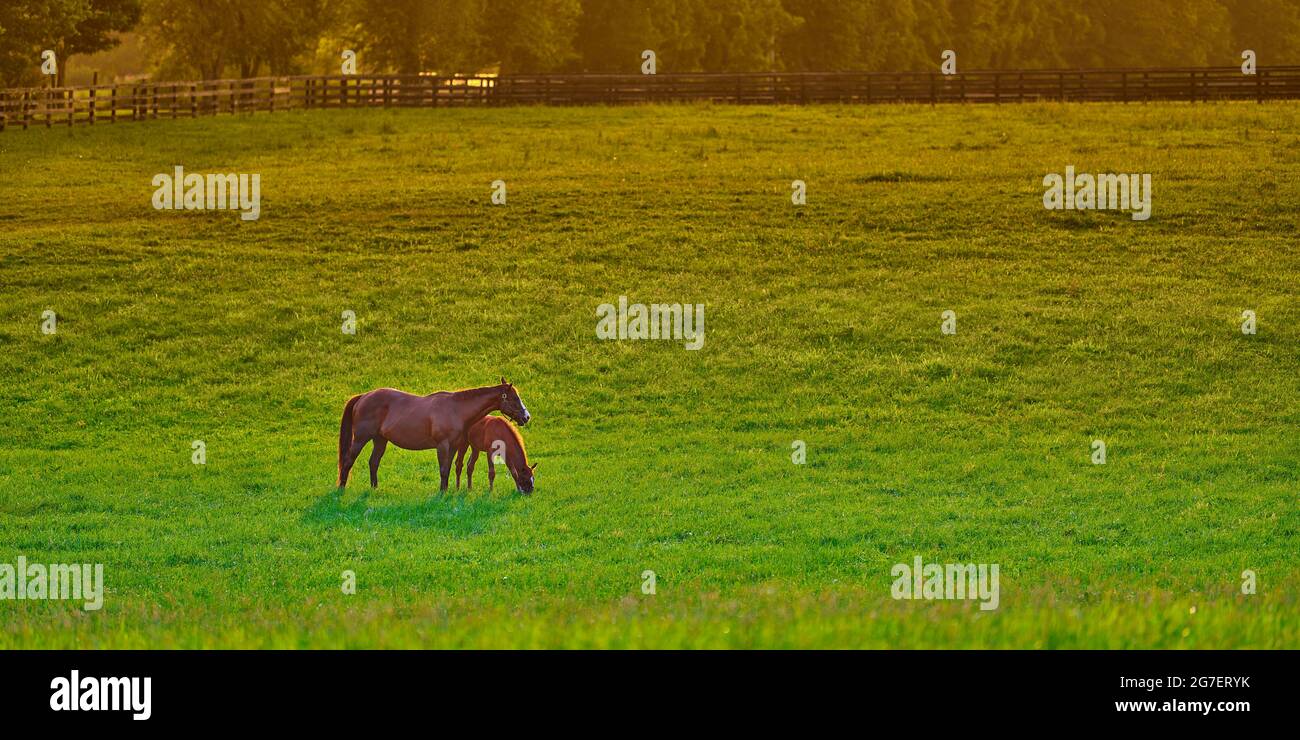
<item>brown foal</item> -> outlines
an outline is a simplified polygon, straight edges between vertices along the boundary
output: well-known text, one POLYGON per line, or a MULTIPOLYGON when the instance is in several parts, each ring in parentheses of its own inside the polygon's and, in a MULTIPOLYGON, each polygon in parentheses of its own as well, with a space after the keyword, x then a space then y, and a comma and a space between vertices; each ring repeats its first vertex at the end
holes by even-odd
POLYGON ((500 454, 516 485, 518 491, 525 494, 532 494, 535 483, 534 472, 538 464, 529 466, 523 441, 517 429, 507 420, 499 417, 487 416, 471 426, 465 438, 460 441, 456 457, 457 488, 459 488, 463 463, 466 450, 472 446, 473 451, 468 466, 467 490, 472 489, 472 477, 479 454, 486 451, 489 471, 489 492, 494 485, 495 473, 495 455, 500 454))
POLYGON ((390 441, 400 448, 414 450, 437 449, 441 481, 440 491, 446 491, 454 452, 473 424, 492 411, 501 411, 522 426, 531 418, 513 385, 503 378, 498 385, 451 392, 437 392, 423 397, 384 387, 348 399, 343 411, 339 435, 338 488, 346 487, 352 467, 365 445, 374 440, 370 461, 371 486, 377 488, 379 463, 390 441))

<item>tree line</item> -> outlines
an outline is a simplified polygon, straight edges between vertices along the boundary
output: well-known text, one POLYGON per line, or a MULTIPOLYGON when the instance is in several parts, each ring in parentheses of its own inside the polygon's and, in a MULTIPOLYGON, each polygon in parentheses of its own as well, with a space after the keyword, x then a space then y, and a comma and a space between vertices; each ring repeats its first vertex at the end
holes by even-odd
POLYGON ((717 71, 927 71, 936 69, 943 49, 956 50, 960 69, 1234 65, 1244 49, 1254 49, 1262 66, 1300 63, 1300 2, 1293 0, 1010 0, 3 0, 0 4, 0 85, 41 84, 41 52, 52 49, 59 61, 58 76, 76 57, 112 48, 121 32, 138 33, 147 56, 147 71, 156 79, 187 79, 339 72, 342 50, 356 51, 359 71, 409 73, 638 72, 643 49, 656 51, 658 72, 717 71))

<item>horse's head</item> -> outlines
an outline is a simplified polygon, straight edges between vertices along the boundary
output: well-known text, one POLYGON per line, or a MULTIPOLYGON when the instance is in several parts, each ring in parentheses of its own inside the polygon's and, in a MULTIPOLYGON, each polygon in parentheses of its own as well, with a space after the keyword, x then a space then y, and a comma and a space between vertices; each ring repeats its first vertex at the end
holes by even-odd
POLYGON ((500 386, 500 409, 502 413, 519 425, 526 425, 531 417, 513 385, 502 376, 500 386))
POLYGON ((535 479, 534 472, 539 464, 528 465, 524 464, 517 470, 512 470, 512 475, 515 479, 517 490, 526 495, 530 494, 534 491, 535 479))

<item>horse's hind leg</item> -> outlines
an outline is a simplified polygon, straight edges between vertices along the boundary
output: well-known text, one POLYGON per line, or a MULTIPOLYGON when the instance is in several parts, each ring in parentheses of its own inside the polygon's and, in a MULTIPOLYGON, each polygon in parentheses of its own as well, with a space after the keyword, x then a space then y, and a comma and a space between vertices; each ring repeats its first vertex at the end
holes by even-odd
POLYGON ((339 488, 346 486, 352 468, 365 445, 373 439, 379 440, 377 420, 364 418, 357 421, 352 428, 351 443, 349 448, 346 452, 340 471, 339 488))
POLYGON ((352 443, 345 457, 343 466, 340 472, 339 487, 345 487, 348 481, 350 474, 352 468, 365 445, 370 440, 367 438, 358 438, 354 436, 352 443))
POLYGON ((388 442, 386 438, 376 436, 373 441, 372 451, 369 462, 370 476, 371 484, 372 488, 377 488, 378 482, 377 473, 381 459, 386 449, 388 442))

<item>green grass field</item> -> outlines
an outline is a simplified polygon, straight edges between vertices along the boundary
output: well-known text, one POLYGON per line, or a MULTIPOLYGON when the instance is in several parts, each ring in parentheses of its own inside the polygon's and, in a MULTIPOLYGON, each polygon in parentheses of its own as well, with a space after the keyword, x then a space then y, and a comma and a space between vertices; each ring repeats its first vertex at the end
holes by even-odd
POLYGON ((1300 305, 1300 105, 1107 105, 1046 104, 1008 107, 669 107, 311 112, 0 134, 0 562, 104 563, 108 594, 98 613, 64 601, 0 601, 0 647, 1300 647, 1300 305), (334 488, 339 412, 349 395, 385 385, 422 393, 495 383, 500 374, 514 380, 535 420, 523 431, 537 469, 537 494, 525 499, 508 484, 438 497, 437 454, 391 449, 370 493, 363 456, 342 496, 334 488), (1081 171, 1153 174, 1153 217, 1143 224, 1120 212, 1044 211, 1042 177, 1070 165, 1081 171), (261 173, 262 218, 245 224, 232 212, 154 211, 151 178, 180 164, 191 172, 261 173), (706 346, 692 353, 675 341, 597 341, 596 305, 631 300, 706 304, 706 346), (891 599, 891 567, 920 555, 928 562, 999 563, 1002 605, 891 599), (791 180, 807 181, 808 205, 790 205, 791 180), (490 184, 506 180, 508 205, 490 205, 490 184), (191 464, 191 441, 207 443, 207 465, 191 464), (940 333, 942 311, 958 314, 957 335, 940 333), (1258 334, 1240 332, 1242 311, 1257 312, 1258 334), (39 331, 45 309, 60 317, 56 335, 39 331), (1107 443, 1107 464, 1091 464, 1092 440, 1107 443), (1240 593, 1244 569, 1258 574, 1257 594, 1240 593), (792 441, 807 442, 807 464, 791 463, 792 441), (341 332, 343 310, 358 315, 356 336, 341 332), (640 591, 645 569, 656 571, 657 594, 640 591), (342 571, 356 572, 357 593, 342 593, 342 571))

